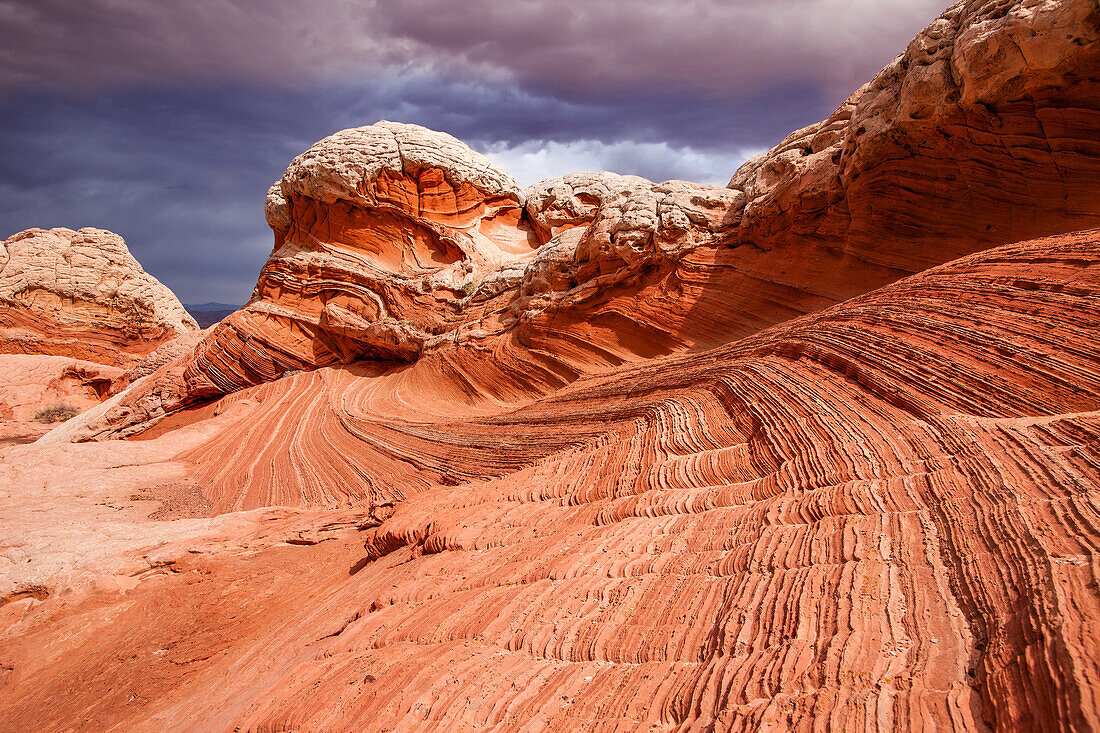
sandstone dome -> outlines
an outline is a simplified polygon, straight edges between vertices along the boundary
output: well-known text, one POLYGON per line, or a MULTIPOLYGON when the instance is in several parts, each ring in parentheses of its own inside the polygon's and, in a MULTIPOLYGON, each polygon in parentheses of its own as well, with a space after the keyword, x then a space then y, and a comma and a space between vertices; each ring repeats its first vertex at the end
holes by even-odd
POLYGON ((31 229, 15 234, 0 244, 0 352, 60 355, 120 366, 130 365, 165 341, 199 328, 171 291, 143 269, 119 235, 102 229, 84 228, 77 231, 57 227, 49 230, 31 229))

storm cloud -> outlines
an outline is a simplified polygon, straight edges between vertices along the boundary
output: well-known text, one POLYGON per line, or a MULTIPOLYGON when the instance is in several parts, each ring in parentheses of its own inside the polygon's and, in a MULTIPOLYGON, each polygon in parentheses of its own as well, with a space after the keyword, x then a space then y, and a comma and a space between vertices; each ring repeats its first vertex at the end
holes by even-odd
POLYGON ((834 95, 853 88, 900 51, 909 38, 942 10, 941 0, 635 0, 469 0, 459 3, 448 0, 201 0, 174 2, 109 0, 1 0, 0 83, 9 88, 43 83, 80 89, 116 87, 136 83, 237 81, 276 84, 419 73, 469 80, 512 81, 564 96, 631 90, 671 90, 743 94, 775 83, 804 82, 828 88, 834 95))
POLYGON ((576 170, 608 169, 663 180, 674 177, 723 184, 743 159, 774 144, 790 131, 821 118, 892 58, 940 9, 939 3, 892 0, 601 1, 545 2, 326 0, 195 0, 183 4, 120 0, 0 0, 0 237, 33 226, 98 226, 122 233, 141 263, 187 301, 244 302, 273 241, 262 214, 263 195, 294 155, 333 131, 385 119, 413 122, 449 132, 489 155, 523 183, 576 170))

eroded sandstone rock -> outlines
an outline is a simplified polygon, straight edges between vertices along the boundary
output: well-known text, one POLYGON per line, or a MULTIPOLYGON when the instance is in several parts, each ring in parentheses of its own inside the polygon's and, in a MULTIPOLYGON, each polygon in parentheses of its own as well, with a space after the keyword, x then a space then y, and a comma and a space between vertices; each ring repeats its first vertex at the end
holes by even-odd
POLYGON ((197 331, 197 325, 170 290, 142 269, 119 236, 104 230, 85 228, 78 231, 59 228, 50 230, 32 229, 16 234, 0 244, 0 348, 1 352, 58 355, 118 366, 131 366, 159 345, 179 335, 197 331))
MULTIPOLYGON (((235 380, 239 388, 285 371, 365 358, 405 361, 417 358, 425 339, 444 330, 464 292, 494 269, 530 255, 539 242, 523 220, 523 196, 513 179, 453 137, 413 125, 384 122, 335 133, 296 158, 268 195, 265 213, 276 235, 276 249, 264 269, 251 302, 212 336, 226 350, 238 350, 246 371, 235 380), (264 349, 260 364, 248 364, 252 353, 264 349)), ((190 377, 202 382, 203 364, 190 377)))
POLYGON ((57 425, 98 404, 106 398, 123 373, 122 368, 59 356, 35 354, 0 354, 0 444, 31 442, 48 432, 57 425))
POLYGON ((446 372, 430 353, 401 371, 327 366, 252 387, 202 410, 203 419, 147 443, 19 446, 16 461, 0 461, 0 476, 44 487, 9 501, 0 523, 26 543, 0 552, 19 562, 0 634, 7 679, 0 689, 0 716, 15 727, 62 728, 79 716, 133 731, 169 728, 391 730, 460 726, 569 731, 682 729, 814 731, 826 720, 839 730, 1088 730, 1100 724, 1097 696, 1099 599, 1093 551, 1100 539, 1100 339, 1100 229, 981 252, 727 345, 621 366, 523 404, 468 403, 454 385, 479 374, 446 372), (142 524, 114 487, 123 470, 179 481, 182 467, 219 518, 142 524), (51 573, 60 549, 28 531, 39 491, 68 507, 63 537, 86 553, 51 573), (70 499, 49 470, 56 451, 80 457, 82 502, 70 499), (74 564, 104 588, 87 600, 58 590, 76 582, 74 564))
POLYGON ((16 729, 67 729, 79 720, 104 729, 331 730, 387 729, 611 730, 1091 730, 1100 728, 1100 596, 1096 558, 1100 534, 1100 229, 1058 234, 1097 217, 1095 55, 1094 2, 960 2, 931 25, 898 61, 832 115, 740 169, 730 190, 587 175, 548 182, 504 203, 540 244, 492 266, 477 257, 482 203, 452 193, 446 220, 422 207, 422 179, 396 162, 384 132, 344 136, 340 156, 307 158, 304 188, 278 187, 267 208, 278 243, 249 307, 204 338, 194 353, 167 363, 37 445, 0 448, 3 546, 0 554, 0 718, 16 729), (159 526, 138 511, 150 496, 193 497, 196 510, 159 526), (999 238, 1046 227, 1054 236, 989 248, 999 238), (147 441, 57 444, 140 432, 147 441))
MULTIPOLYGON (((745 191, 748 199, 741 225, 731 234, 736 242, 770 250, 757 271, 780 267, 787 252, 800 251, 805 258, 830 260, 845 269, 851 261, 865 261, 873 277, 886 279, 888 270, 906 274, 967 253, 1036 236, 1093 227, 1100 216, 1100 101, 1100 6, 1089 0, 1027 1, 969 0, 952 5, 871 81, 855 92, 829 119, 791 134, 771 151, 750 161, 734 174, 729 187, 745 191)), ((818 279, 817 288, 839 300, 864 290, 862 280, 836 275, 818 279)))

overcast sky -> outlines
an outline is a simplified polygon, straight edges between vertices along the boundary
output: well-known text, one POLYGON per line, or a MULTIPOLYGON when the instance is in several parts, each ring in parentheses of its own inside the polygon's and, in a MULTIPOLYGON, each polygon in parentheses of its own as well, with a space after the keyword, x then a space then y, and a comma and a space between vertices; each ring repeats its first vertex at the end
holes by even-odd
POLYGON ((0 0, 0 239, 31 226, 105 227, 122 235, 141 264, 188 302, 245 302, 273 242, 263 216, 263 195, 294 155, 336 130, 386 119, 416 123, 449 132, 489 155, 523 184, 577 170, 607 169, 662 180, 674 178, 724 184, 743 159, 770 147, 791 131, 822 118, 896 55, 947 3, 942 0, 271 0, 0 0))

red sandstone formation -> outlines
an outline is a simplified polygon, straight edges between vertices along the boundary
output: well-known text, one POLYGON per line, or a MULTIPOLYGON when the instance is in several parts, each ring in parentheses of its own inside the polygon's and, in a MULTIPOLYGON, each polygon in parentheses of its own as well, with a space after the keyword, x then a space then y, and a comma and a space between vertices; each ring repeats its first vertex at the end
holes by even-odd
POLYGON ((198 328, 171 291, 142 269, 119 236, 104 230, 86 228, 76 231, 59 228, 50 230, 32 229, 17 233, 0 245, 0 352, 57 355, 117 366, 131 366, 162 343, 198 328))
POLYGON ((91 463, 118 445, 131 464, 143 446, 164 463, 132 469, 155 475, 171 466, 198 465, 191 477, 219 511, 277 502, 303 508, 222 515, 230 524, 169 523, 171 531, 100 570, 95 591, 55 597, 56 588, 30 575, 3 616, 12 629, 0 645, 0 661, 10 671, 0 698, 0 713, 16 727, 121 729, 286 730, 524 729, 538 722, 553 730, 810 729, 825 722, 844 730, 938 727, 975 730, 1083 730, 1100 725, 1097 572, 1097 479, 1100 474, 1100 230, 980 253, 727 346, 632 365, 585 379, 520 409, 473 415, 440 385, 400 373, 372 379, 361 370, 327 366, 238 393, 229 412, 144 442, 19 447, 80 452, 91 463), (436 418, 379 419, 404 401, 436 401, 436 418), (313 490, 301 495, 249 493, 249 486, 300 487, 308 477, 313 490), (176 434, 186 452, 164 455, 176 434))
POLYGON ((50 230, 32 229, 16 234, 0 245, 0 440, 23 440, 40 436, 59 419, 97 404, 114 389, 129 383, 119 367, 131 369, 131 378, 150 372, 158 357, 148 358, 157 349, 162 357, 173 348, 167 345, 178 340, 174 357, 196 346, 199 330, 171 291, 142 269, 119 236, 104 230, 87 228, 76 231, 59 228, 50 230))
POLYGON ((0 444, 11 442, 31 442, 46 433, 58 423, 100 403, 108 394, 124 373, 120 368, 58 356, 14 354, 0 354, 0 444))
POLYGON ((451 137, 387 122, 334 134, 294 160, 266 202, 277 243, 248 306, 213 329, 192 352, 131 376, 127 390, 29 445, 1 449, 0 476, 8 511, 0 516, 8 583, 0 603, 0 719, 19 729, 382 730, 1100 730, 1100 492, 1100 228, 1100 145, 1100 10, 1094 1, 971 1, 954 5, 827 121, 804 130, 737 172, 728 188, 582 173, 519 190, 509 177, 451 137), (42 525, 44 506, 71 505, 66 522, 42 525))

